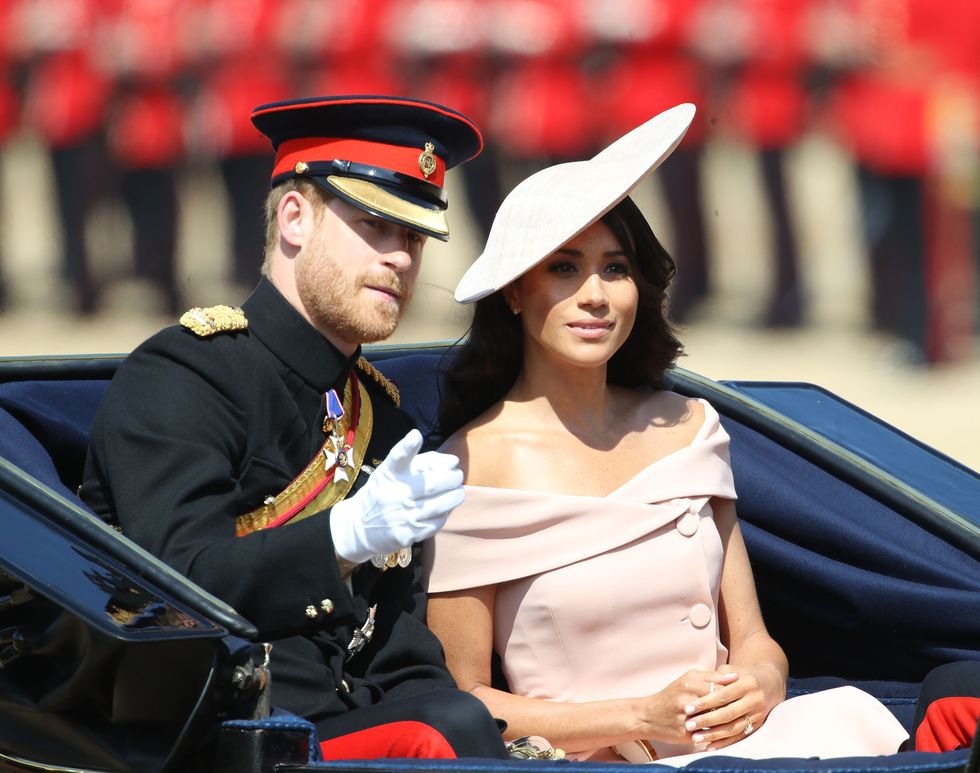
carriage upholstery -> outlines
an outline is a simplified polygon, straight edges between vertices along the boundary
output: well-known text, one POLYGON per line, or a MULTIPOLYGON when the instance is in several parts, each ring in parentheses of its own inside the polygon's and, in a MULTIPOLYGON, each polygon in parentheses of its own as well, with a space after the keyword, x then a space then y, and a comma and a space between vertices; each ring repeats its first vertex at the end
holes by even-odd
MULTIPOLYGON (((980 615, 976 614, 980 586, 976 560, 854 487, 786 449, 759 432, 723 415, 722 422, 732 438, 732 461, 739 498, 738 509, 755 574, 766 623, 787 652, 791 666, 791 694, 846 683, 857 684, 883 701, 907 727, 911 725, 918 683, 932 666, 956 660, 980 659, 980 615)), ((109 379, 67 378, 51 380, 16 380, 0 384, 0 454, 62 496, 78 501, 74 494, 81 477, 89 428, 109 379)), ((431 432, 437 407, 440 354, 396 350, 373 353, 374 363, 400 387, 404 407, 425 432, 431 432)))

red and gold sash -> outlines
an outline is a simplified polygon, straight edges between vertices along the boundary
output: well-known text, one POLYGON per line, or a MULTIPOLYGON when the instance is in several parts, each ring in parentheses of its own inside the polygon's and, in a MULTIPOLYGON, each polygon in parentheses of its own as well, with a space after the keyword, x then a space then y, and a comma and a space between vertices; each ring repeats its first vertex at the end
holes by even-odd
POLYGON ((345 467, 346 477, 335 481, 338 462, 330 447, 332 438, 328 437, 317 455, 281 493, 268 499, 260 508, 236 517, 236 535, 241 537, 261 529, 272 528, 300 520, 330 507, 346 497, 361 468, 373 428, 373 412, 370 395, 353 371, 344 389, 343 405, 345 414, 338 420, 337 435, 344 438, 351 451, 345 467))

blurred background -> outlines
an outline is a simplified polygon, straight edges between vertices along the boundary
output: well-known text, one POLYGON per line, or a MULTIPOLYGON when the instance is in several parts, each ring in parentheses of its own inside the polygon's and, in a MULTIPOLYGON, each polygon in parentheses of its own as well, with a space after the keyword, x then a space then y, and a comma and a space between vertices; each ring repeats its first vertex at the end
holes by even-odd
POLYGON ((257 279, 264 236, 261 208, 272 164, 271 148, 247 121, 252 106, 289 97, 349 93, 401 94, 439 101, 469 115, 485 131, 486 151, 449 177, 453 239, 446 245, 430 240, 415 301, 395 341, 451 340, 466 332, 469 311, 451 300, 456 280, 479 253, 497 205, 518 180, 546 164, 586 157, 661 110, 684 101, 697 104, 698 117, 678 151, 634 195, 679 264, 670 305, 688 352, 681 364, 711 377, 816 381, 976 469, 980 467, 980 358, 978 354, 980 235, 980 4, 975 0, 641 0, 0 0, 0 355, 126 352, 189 306, 242 302, 257 279))

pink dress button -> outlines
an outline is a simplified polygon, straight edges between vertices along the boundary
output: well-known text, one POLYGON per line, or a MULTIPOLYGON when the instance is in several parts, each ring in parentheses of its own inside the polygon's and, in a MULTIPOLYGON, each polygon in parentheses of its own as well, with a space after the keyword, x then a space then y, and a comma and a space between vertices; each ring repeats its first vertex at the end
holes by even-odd
POLYGON ((711 622, 712 614, 710 607, 702 603, 692 606, 690 613, 690 620, 692 625, 697 628, 704 628, 711 622))
POLYGON ((695 535, 699 529, 700 519, 698 515, 688 512, 676 521, 676 527, 679 533, 686 537, 691 537, 695 535))

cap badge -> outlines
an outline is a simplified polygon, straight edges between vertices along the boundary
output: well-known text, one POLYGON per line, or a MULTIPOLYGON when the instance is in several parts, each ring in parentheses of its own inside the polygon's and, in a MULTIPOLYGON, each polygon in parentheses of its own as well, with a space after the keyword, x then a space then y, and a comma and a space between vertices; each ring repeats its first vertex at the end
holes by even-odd
POLYGON ((426 178, 432 175, 437 169, 437 165, 434 153, 434 145, 430 142, 425 143, 423 152, 418 156, 418 164, 421 171, 426 178))
POLYGON ((304 161, 300 161, 295 164, 294 170, 296 174, 302 175, 307 173, 309 169, 309 165, 304 161))

